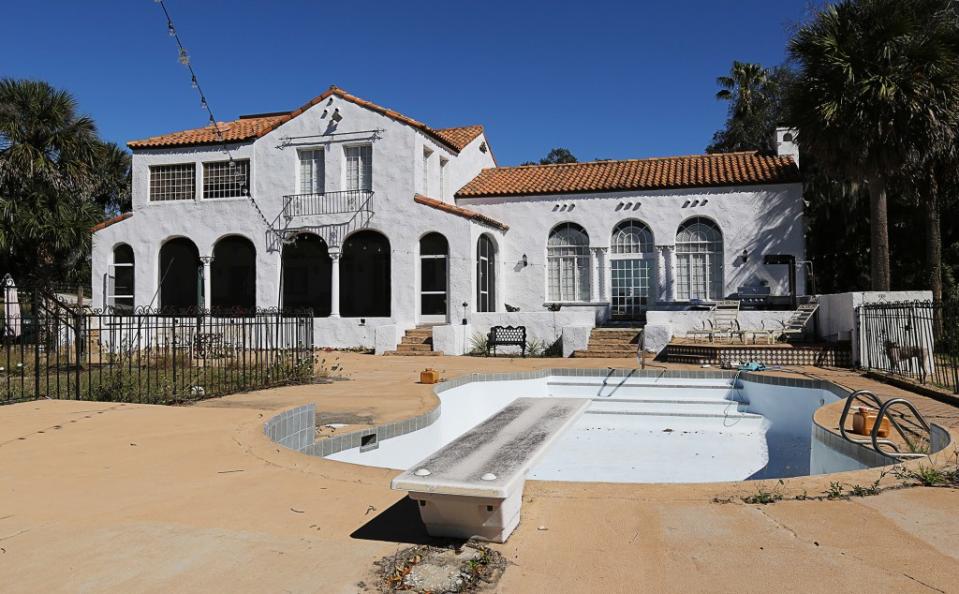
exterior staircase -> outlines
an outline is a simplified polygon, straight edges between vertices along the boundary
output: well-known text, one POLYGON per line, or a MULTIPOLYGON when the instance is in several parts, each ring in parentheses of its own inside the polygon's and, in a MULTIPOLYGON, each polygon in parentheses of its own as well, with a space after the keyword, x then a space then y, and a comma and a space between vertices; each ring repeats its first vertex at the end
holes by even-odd
POLYGON ((635 357, 637 353, 638 343, 642 328, 627 328, 617 327, 615 328, 594 328, 591 332, 587 347, 587 349, 574 351, 573 357, 580 358, 620 358, 635 357))
POLYGON ((395 356, 429 356, 442 355, 443 353, 434 351, 432 339, 432 326, 418 326, 406 331, 400 343, 394 351, 388 351, 384 354, 395 356))

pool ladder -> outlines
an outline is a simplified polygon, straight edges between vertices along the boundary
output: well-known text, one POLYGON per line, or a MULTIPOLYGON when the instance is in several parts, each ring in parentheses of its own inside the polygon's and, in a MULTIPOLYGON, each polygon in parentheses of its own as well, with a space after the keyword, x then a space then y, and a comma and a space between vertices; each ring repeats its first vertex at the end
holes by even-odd
POLYGON ((868 390, 859 390, 852 393, 847 397, 839 422, 841 436, 849 442, 871 446, 876 452, 899 460, 926 457, 930 451, 923 452, 910 436, 917 437, 925 436, 926 451, 931 448, 932 432, 930 425, 911 402, 903 398, 893 398, 884 402, 872 392, 868 390), (857 401, 878 409, 877 416, 868 439, 858 439, 850 436, 846 430, 846 423, 852 404, 857 401), (910 449, 906 452, 902 451, 899 445, 891 440, 879 437, 878 433, 884 418, 888 418, 891 425, 910 449), (902 414, 894 415, 890 412, 896 408, 906 408, 915 419, 911 419, 902 414))

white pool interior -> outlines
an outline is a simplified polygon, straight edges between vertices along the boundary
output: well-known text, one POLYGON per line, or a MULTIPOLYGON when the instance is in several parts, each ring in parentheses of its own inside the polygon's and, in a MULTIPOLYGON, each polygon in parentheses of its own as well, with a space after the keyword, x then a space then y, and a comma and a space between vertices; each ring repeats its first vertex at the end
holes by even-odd
POLYGON ((472 381, 440 391, 441 413, 437 421, 423 429, 380 442, 379 447, 366 451, 355 448, 330 455, 329 459, 371 466, 407 469, 460 436, 519 397, 576 397, 591 401, 582 416, 554 442, 530 470, 528 479, 638 483, 659 482, 678 483, 727 481, 791 477, 809 474, 814 410, 839 398, 832 391, 818 388, 775 385, 745 381, 739 377, 639 377, 602 375, 552 375, 527 379, 472 381))

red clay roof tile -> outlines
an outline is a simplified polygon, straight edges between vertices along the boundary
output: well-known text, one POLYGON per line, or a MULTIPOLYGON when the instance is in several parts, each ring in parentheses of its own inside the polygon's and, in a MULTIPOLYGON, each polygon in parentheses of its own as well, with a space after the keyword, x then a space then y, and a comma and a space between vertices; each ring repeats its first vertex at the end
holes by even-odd
POLYGON ((427 197, 420 194, 414 194, 414 201, 432 208, 471 220, 506 231, 510 228, 504 224, 476 211, 447 203, 437 199, 427 197))
MULTIPOLYGON (((241 118, 235 121, 218 123, 224 142, 239 142, 259 138, 286 122, 300 115, 310 108, 332 96, 338 97, 364 107, 419 130, 456 152, 458 152, 483 131, 482 126, 471 126, 459 128, 434 129, 421 122, 392 110, 355 96, 332 85, 327 91, 311 100, 299 108, 290 112, 241 118)), ((134 149, 188 146, 215 144, 220 142, 212 124, 201 128, 181 131, 128 142, 127 146, 134 149)))
POLYGON ((456 198, 540 195, 592 192, 599 192, 770 184, 800 182, 799 168, 789 156, 767 156, 752 152, 731 153, 614 161, 601 161, 566 164, 487 168, 456 193, 456 198))

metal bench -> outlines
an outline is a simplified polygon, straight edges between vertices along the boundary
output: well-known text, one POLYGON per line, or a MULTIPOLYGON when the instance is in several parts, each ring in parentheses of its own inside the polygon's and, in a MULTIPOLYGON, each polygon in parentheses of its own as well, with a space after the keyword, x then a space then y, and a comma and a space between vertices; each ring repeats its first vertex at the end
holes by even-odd
POLYGON ((487 355, 491 352, 496 353, 496 347, 501 346, 517 346, 521 348, 522 355, 525 357, 525 353, 527 344, 525 326, 492 326, 487 337, 487 355))
POLYGON ((582 398, 518 398, 503 409, 395 478, 391 484, 393 490, 409 491, 409 497, 418 502, 421 517, 429 534, 436 537, 476 538, 503 543, 519 523, 523 489, 527 472, 555 439, 580 416, 590 401, 582 398))

